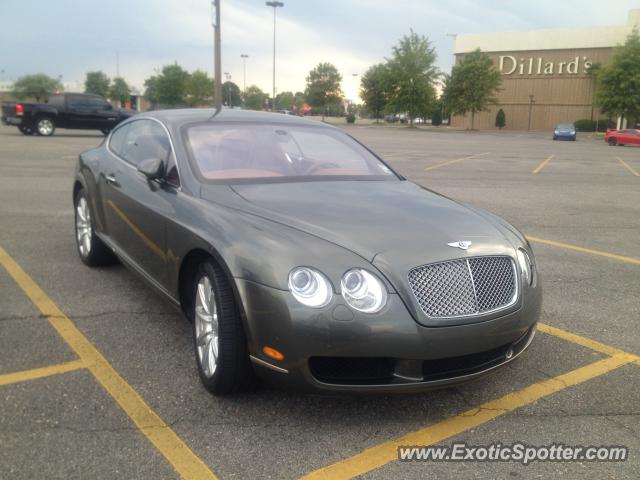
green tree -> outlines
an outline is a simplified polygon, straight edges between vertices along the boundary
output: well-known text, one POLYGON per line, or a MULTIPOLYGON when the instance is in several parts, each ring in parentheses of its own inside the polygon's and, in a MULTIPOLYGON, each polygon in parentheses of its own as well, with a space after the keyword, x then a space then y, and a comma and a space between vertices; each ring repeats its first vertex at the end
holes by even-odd
POLYGON ((487 110, 489 105, 496 103, 495 95, 499 89, 501 82, 501 75, 495 67, 491 59, 487 54, 477 49, 465 55, 453 68, 451 75, 446 84, 446 96, 450 113, 464 115, 471 111, 471 129, 474 129, 475 113, 487 110))
POLYGON ((424 118, 431 111, 436 98, 434 84, 439 76, 439 72, 435 64, 437 58, 435 51, 427 37, 417 34, 411 30, 410 34, 402 38, 397 46, 393 46, 393 57, 387 61, 389 84, 389 106, 397 112, 406 112, 409 118, 410 125, 413 125, 413 119, 419 116, 424 118))
POLYGON ((110 81, 109 77, 102 71, 90 71, 92 72, 87 72, 85 82, 85 93, 94 94, 99 95, 103 97, 107 97, 109 93, 109 89, 110 81))
POLYGON ((39 73, 22 76, 14 82, 13 95, 20 100, 27 98, 35 98, 37 102, 45 100, 49 94, 57 90, 61 90, 62 86, 57 80, 50 77, 43 73, 39 73))
POLYGON ((438 107, 434 109, 432 114, 431 119, 432 126, 440 126, 442 123, 442 111, 439 105, 438 107))
POLYGON ((120 77, 113 78, 113 82, 109 89, 109 97, 111 100, 115 100, 119 102, 120 106, 122 106, 127 103, 130 99, 130 91, 129 87, 127 83, 124 79, 120 77))
POLYGON ((189 78, 189 73, 177 64, 163 66, 161 74, 157 78, 157 102, 164 107, 172 107, 183 106, 187 104, 187 85, 189 78))
POLYGON ((295 102, 295 98, 293 92, 287 91, 279 93, 276 97, 276 104, 282 109, 291 110, 295 102))
POLYGON ((244 96, 245 104, 245 108, 253 110, 264 110, 265 98, 267 98, 267 94, 258 87, 254 85, 250 85, 246 90, 244 96))
POLYGON ((236 107, 242 105, 242 99, 240 90, 237 84, 231 81, 227 81, 222 84, 222 103, 230 107, 236 107))
POLYGON ((294 99, 293 104, 296 108, 298 112, 302 106, 306 103, 306 98, 303 92, 297 91, 294 95, 294 99))
POLYGON ((372 66, 366 71, 361 80, 360 96, 366 105, 369 112, 377 121, 382 115, 388 102, 389 76, 389 70, 385 64, 381 63, 372 66))
POLYGON ((596 102, 602 111, 611 115, 620 116, 624 118, 640 118, 640 36, 636 30, 628 36, 624 45, 617 50, 611 62, 607 65, 603 66, 597 75, 598 87, 596 93, 596 102))
POLYGON ((312 107, 319 107, 322 111, 322 119, 324 122, 325 113, 330 105, 338 103, 342 96, 342 91, 340 85, 342 78, 335 66, 330 63, 319 63, 309 74, 306 79, 306 96, 307 100, 312 107))
POLYGON ((144 85, 145 87, 144 98, 151 103, 153 109, 157 106, 159 102, 158 97, 158 76, 152 76, 144 80, 144 85))
POLYGON ((208 76, 207 72, 200 70, 195 70, 191 75, 187 83, 186 89, 188 101, 188 104, 193 107, 202 106, 211 106, 213 103, 214 83, 213 79, 208 76))
POLYGON ((495 121, 495 126, 499 128, 500 129, 504 128, 506 125, 506 117, 505 113, 502 108, 498 110, 495 121))

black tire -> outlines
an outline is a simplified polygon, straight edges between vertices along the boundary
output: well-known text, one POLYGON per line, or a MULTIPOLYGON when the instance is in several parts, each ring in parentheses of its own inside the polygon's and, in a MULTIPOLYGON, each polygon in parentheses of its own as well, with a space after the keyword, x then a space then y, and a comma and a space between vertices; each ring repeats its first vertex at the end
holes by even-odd
POLYGON ((93 216, 90 214, 89 222, 90 226, 90 238, 88 252, 81 248, 79 232, 79 205, 82 199, 89 204, 84 190, 80 189, 77 193, 74 200, 74 217, 76 245, 77 251, 80 258, 83 263, 88 266, 93 267, 110 265, 116 263, 117 259, 113 252, 95 235, 93 216))
POLYGON ((52 117, 46 116, 42 116, 37 119, 35 125, 35 131, 41 136, 51 136, 55 131, 55 122, 52 117))
POLYGON ((18 127, 18 128, 21 133, 25 135, 31 135, 35 132, 34 131, 31 127, 22 125, 18 127))
POLYGON ((255 387, 255 378, 248 351, 246 338, 240 316, 230 284, 223 270, 217 265, 211 261, 205 261, 198 267, 192 286, 193 304, 190 309, 189 319, 192 323, 192 337, 197 368, 203 385, 211 393, 219 396, 250 391, 255 387), (212 287, 217 308, 218 328, 218 355, 215 371, 210 377, 206 375, 201 364, 196 339, 195 302, 198 283, 203 276, 207 276, 212 287))
POLYGON ((617 139, 613 137, 610 137, 607 142, 609 146, 616 146, 617 144, 617 139))

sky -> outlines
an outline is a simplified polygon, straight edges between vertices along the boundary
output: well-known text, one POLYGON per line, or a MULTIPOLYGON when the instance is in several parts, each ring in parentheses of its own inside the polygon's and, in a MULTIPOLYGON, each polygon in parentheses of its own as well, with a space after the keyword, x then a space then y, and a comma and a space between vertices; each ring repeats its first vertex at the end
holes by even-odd
MULTIPOLYGON (((357 100, 360 77, 370 66, 388 58, 400 38, 412 30, 428 37, 436 49, 438 67, 448 73, 453 62, 453 34, 533 30, 537 29, 625 24, 628 10, 640 7, 640 0, 537 0, 533 2, 529 0, 282 0, 286 6, 277 9, 276 91, 304 91, 307 73, 320 62, 332 62, 343 76, 342 88, 347 98, 357 100)), ((43 72, 53 77, 61 76, 67 90, 82 91, 86 71, 101 70, 112 78, 119 72, 131 85, 143 91, 144 80, 167 64, 176 62, 187 70, 203 69, 213 74, 213 38, 210 0, 2 0, 0 7, 0 81, 7 82, 29 73, 43 72)), ((272 91, 273 8, 266 6, 264 0, 222 0, 222 68, 242 90, 245 79, 241 54, 250 55, 246 62, 246 85, 257 85, 266 92, 272 91)))

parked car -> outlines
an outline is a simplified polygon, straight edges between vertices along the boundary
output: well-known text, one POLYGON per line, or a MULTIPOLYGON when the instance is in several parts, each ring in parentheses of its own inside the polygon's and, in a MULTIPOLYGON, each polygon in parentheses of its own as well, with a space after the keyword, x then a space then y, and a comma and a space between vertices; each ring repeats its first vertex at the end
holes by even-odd
POLYGON ((561 123, 556 126, 554 130, 553 136, 553 140, 570 140, 575 141, 577 136, 575 124, 571 123, 561 123))
POLYGON ((620 130, 608 129, 604 137, 605 142, 606 142, 611 146, 637 145, 640 144, 640 129, 628 129, 620 130))
POLYGON ((123 109, 116 109, 102 97, 97 95, 74 93, 58 93, 49 95, 48 103, 5 102, 2 106, 2 122, 7 125, 17 126, 23 134, 28 135, 36 133, 43 136, 52 136, 56 128, 88 129, 97 130, 107 134, 118 124, 136 113, 135 111, 123 109))
POLYGON ((116 256, 185 313, 191 322, 197 369, 205 388, 217 395, 248 389, 255 376, 315 391, 408 392, 441 387, 474 379, 515 360, 532 342, 541 306, 541 286, 532 249, 525 237, 506 221, 483 210, 451 200, 405 179, 342 129, 292 116, 250 111, 190 109, 143 113, 118 125, 101 145, 79 155, 72 195, 75 212, 75 235, 80 258, 88 267, 112 262, 116 256))

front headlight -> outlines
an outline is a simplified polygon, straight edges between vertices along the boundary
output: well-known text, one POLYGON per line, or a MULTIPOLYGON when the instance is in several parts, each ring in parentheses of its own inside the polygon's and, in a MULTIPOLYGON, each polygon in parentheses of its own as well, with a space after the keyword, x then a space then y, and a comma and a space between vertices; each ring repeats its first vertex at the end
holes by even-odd
POLYGON ((341 287, 342 295, 346 302, 354 309, 364 313, 375 313, 381 310, 387 302, 387 294, 386 287, 376 276, 365 270, 356 268, 346 272, 342 278, 341 283, 341 287))
POLYGON ((521 272, 523 285, 531 286, 534 281, 535 269, 535 265, 532 259, 528 253, 523 249, 517 249, 517 257, 521 272))
POLYGON ((327 278, 320 272, 314 269, 307 267, 296 267, 290 272, 288 284, 291 292, 296 300, 305 305, 312 308, 320 308, 326 306, 331 300, 333 293, 331 284, 327 278))

